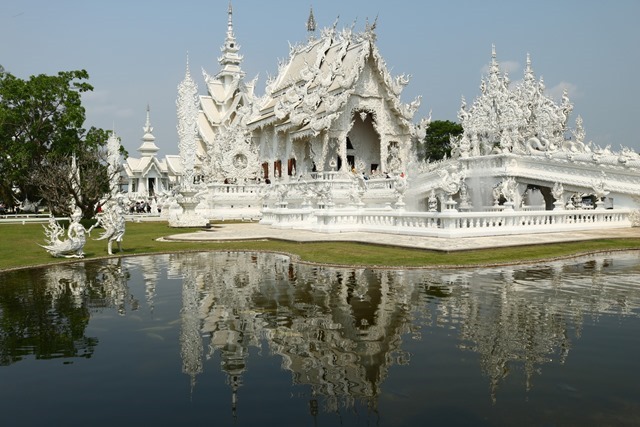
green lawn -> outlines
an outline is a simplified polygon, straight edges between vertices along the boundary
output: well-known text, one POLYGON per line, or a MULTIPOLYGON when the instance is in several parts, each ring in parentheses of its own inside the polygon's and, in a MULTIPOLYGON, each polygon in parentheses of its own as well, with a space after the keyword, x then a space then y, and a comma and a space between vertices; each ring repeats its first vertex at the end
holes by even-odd
MULTIPOLYGON (((158 237, 181 233, 193 232, 193 229, 174 229, 161 222, 128 223, 123 243, 124 256, 167 252, 221 250, 240 251, 269 251, 295 254, 305 261, 339 265, 426 267, 441 266, 464 266, 522 262, 576 255, 589 252, 631 249, 640 249, 640 239, 602 239, 578 242, 467 251, 448 253, 418 249, 412 249, 344 242, 297 243, 281 241, 195 242, 157 242, 158 237)), ((60 262, 68 262, 69 260, 51 257, 39 244, 44 244, 44 232, 42 224, 10 225, 1 224, 0 228, 2 239, 0 250, 0 270, 60 262)), ((106 241, 94 241, 101 230, 94 230, 85 247, 86 260, 107 256, 106 241)))

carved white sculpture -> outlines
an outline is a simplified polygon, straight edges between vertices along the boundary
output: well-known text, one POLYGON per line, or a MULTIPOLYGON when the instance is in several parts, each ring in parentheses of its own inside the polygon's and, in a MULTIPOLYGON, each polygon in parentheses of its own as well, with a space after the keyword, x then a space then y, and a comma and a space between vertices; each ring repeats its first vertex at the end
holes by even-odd
POLYGON ((120 149, 120 139, 116 136, 115 132, 112 132, 109 137, 106 144, 107 152, 107 167, 110 180, 110 192, 113 197, 119 193, 119 186, 120 176, 119 172, 121 168, 120 149))
POLYGON ((564 206, 564 188, 562 184, 563 183, 555 182, 553 187, 552 190, 552 195, 555 199, 554 204, 554 210, 559 210, 563 208, 564 206))
POLYGON ((209 221, 196 213, 195 209, 200 201, 198 196, 199 190, 194 184, 195 175, 197 126, 198 106, 197 87, 191 76, 187 59, 185 78, 178 86, 178 98, 176 102, 178 122, 177 128, 179 140, 180 157, 183 169, 183 174, 180 184, 180 194, 176 199, 183 211, 169 217, 170 225, 176 227, 198 227, 205 226, 209 221))
POLYGON ((126 229, 124 201, 123 197, 118 197, 114 200, 110 200, 106 205, 102 213, 101 213, 96 216, 98 220, 94 227, 99 225, 104 228, 104 230, 100 237, 94 240, 107 240, 108 242, 107 250, 109 255, 113 255, 112 246, 113 242, 116 242, 118 247, 119 252, 123 252, 121 244, 126 229))
POLYGON ((76 206, 71 216, 71 222, 67 231, 67 239, 62 239, 65 229, 58 225, 53 217, 50 217, 48 228, 45 228, 45 233, 47 237, 47 244, 41 246, 54 257, 77 258, 84 258, 84 254, 83 249, 86 243, 86 235, 90 234, 92 227, 87 231, 80 222, 82 216, 82 212, 80 208, 76 206))
POLYGON ((19 212, 34 213, 38 213, 40 204, 42 199, 40 199, 37 201, 30 201, 27 196, 23 202, 14 197, 14 200, 16 204, 16 208, 19 212))
POLYGON ((596 205, 597 209, 604 209, 604 198, 611 192, 607 188, 605 180, 607 175, 603 172, 600 180, 595 181, 592 183, 593 193, 596 198, 596 205))
POLYGON ((190 74, 188 61, 184 80, 178 85, 178 98, 176 102, 178 121, 177 128, 179 143, 179 149, 180 157, 183 169, 183 176, 180 183, 181 190, 189 190, 193 185, 195 172, 194 168, 196 160, 196 148, 198 104, 197 87, 190 74))
POLYGON ((471 198, 470 198, 468 186, 463 179, 460 185, 459 195, 460 201, 459 209, 463 211, 468 211, 472 209, 471 198))
POLYGON ((493 47, 489 75, 481 82, 481 94, 468 111, 463 97, 458 117, 464 130, 463 136, 454 143, 454 153, 462 157, 501 153, 527 154, 535 151, 550 152, 561 150, 576 152, 584 152, 590 149, 581 141, 584 137, 581 118, 577 121, 576 140, 572 141, 565 140, 564 135, 567 130, 567 119, 573 108, 565 90, 560 106, 544 94, 545 87, 542 79, 536 81, 531 65, 531 58, 527 55, 526 67, 523 82, 511 88, 507 74, 501 75, 496 56, 495 47, 493 47))

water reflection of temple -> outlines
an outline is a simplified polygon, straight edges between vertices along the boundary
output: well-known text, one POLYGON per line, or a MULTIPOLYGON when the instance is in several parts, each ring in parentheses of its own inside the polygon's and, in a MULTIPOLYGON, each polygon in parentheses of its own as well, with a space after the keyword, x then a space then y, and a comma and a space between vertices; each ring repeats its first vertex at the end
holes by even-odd
MULTIPOLYGON (((630 269, 616 272, 615 287, 607 286, 611 276, 607 271, 614 261, 596 257, 576 264, 552 263, 542 266, 468 270, 445 273, 432 271, 377 271, 365 269, 337 269, 291 263, 285 255, 223 254, 172 255, 172 269, 184 272, 185 287, 191 295, 183 298, 191 305, 185 307, 183 324, 191 329, 182 331, 197 341, 205 335, 204 356, 209 359, 217 352, 232 391, 232 407, 235 412, 243 375, 248 368, 249 349, 266 343, 270 351, 282 357, 282 367, 292 373, 294 383, 311 386, 313 400, 322 399, 324 411, 336 411, 341 407, 352 407, 357 400, 375 408, 382 384, 391 365, 409 363, 411 357, 402 348, 402 340, 408 336, 419 337, 422 327, 454 327, 459 330, 460 349, 478 353, 482 371, 489 378, 491 398, 495 400, 500 384, 513 372, 521 367, 525 374, 524 388, 530 389, 542 366, 553 361, 563 363, 571 349, 573 336, 578 339, 586 316, 598 316, 602 314, 635 315, 640 305, 640 293, 634 285, 639 271, 636 254, 630 269), (192 315, 197 306, 198 320, 192 315)), ((183 354, 192 357, 183 364, 192 367, 192 378, 202 372, 201 353, 185 350, 186 338, 183 342, 183 354)))
MULTIPOLYGON (((392 273, 367 270, 347 271, 293 264, 285 256, 258 256, 254 254, 200 254, 195 256, 175 255, 174 259, 185 273, 185 288, 197 294, 199 314, 201 320, 200 333, 207 337, 207 359, 218 351, 232 391, 232 403, 234 410, 250 347, 260 347, 264 340, 272 353, 282 356, 282 367, 292 372, 295 384, 310 384, 314 396, 325 397, 325 410, 335 411, 341 405, 351 406, 356 399, 375 406, 377 396, 390 364, 409 360, 400 347, 401 335, 407 332, 410 324, 407 309, 397 301, 410 299, 403 291, 412 288, 402 284, 392 273)), ((182 350, 194 359, 184 362, 183 366, 200 366, 196 361, 199 355, 182 350)), ((195 331, 182 330, 184 335, 196 336, 195 331)), ((183 324, 195 328, 195 323, 184 320, 183 324)), ((183 300, 195 301, 191 295, 183 300)))
POLYGON ((557 262, 531 267, 509 267, 468 271, 441 277, 441 283, 448 286, 452 296, 440 302, 441 321, 455 323, 460 329, 460 347, 478 353, 484 374, 489 377, 491 398, 495 402, 499 384, 520 365, 524 373, 526 391, 532 387, 534 378, 544 364, 553 362, 564 364, 572 347, 571 336, 579 338, 586 317, 596 318, 604 314, 614 314, 623 316, 636 315, 640 302, 640 293, 636 285, 640 268, 638 264, 638 254, 633 254, 630 269, 613 273, 605 271, 616 262, 603 257, 591 258, 582 262, 557 262))
MULTIPOLYGON (((170 278, 182 280, 181 345, 183 371, 192 378, 192 388, 204 370, 205 361, 219 356, 231 390, 231 406, 234 412, 249 363, 249 349, 265 347, 282 358, 282 367, 291 373, 295 384, 309 386, 311 403, 328 412, 362 403, 375 409, 384 381, 393 365, 410 363, 410 356, 403 348, 403 339, 418 338, 426 328, 445 328, 456 331, 459 349, 477 354, 481 370, 488 379, 491 397, 495 400, 504 381, 522 371, 524 390, 531 389, 545 364, 565 363, 586 321, 596 321, 603 316, 637 316, 640 312, 640 290, 637 286, 640 269, 640 256, 637 252, 528 266, 442 271, 389 271, 362 269, 340 269, 292 263, 285 255, 234 253, 175 254, 53 266, 40 273, 36 271, 14 272, 10 282, 30 281, 41 285, 30 292, 40 296, 33 310, 69 319, 57 333, 61 344, 71 342, 74 348, 60 347, 55 354, 71 357, 90 355, 98 340, 83 336, 90 310, 112 308, 122 315, 141 309, 140 298, 129 288, 132 281, 143 284, 147 307, 152 311, 160 272, 166 267, 170 278), (73 340, 64 338, 73 332, 73 340)), ((2 290, 11 294, 0 299, 2 363, 14 363, 30 351, 38 355, 38 348, 12 347, 15 324, 35 315, 26 313, 18 318, 6 301, 21 297, 17 288, 5 285, 2 290)), ((37 330, 26 330, 23 342, 38 342, 37 330)))

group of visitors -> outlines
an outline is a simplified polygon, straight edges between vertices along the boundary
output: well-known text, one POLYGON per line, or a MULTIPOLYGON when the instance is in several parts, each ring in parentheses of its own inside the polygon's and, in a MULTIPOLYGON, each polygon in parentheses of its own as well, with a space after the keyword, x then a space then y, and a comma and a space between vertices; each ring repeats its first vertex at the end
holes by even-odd
MULTIPOLYGON (((129 213, 132 214, 136 213, 139 214, 145 214, 143 213, 151 214, 153 209, 152 204, 144 200, 140 200, 133 203, 129 206, 129 213)), ((153 212, 154 213, 160 212, 160 208, 155 208, 157 212, 153 212)))

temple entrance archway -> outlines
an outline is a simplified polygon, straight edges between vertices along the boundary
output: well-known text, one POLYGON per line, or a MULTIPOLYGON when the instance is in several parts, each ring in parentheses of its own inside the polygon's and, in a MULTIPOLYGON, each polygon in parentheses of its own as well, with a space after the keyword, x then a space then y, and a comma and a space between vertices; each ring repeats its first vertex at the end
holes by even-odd
POLYGON ((353 125, 346 138, 346 147, 347 159, 349 163, 353 162, 352 167, 362 163, 365 166, 363 172, 370 173, 373 165, 377 166, 381 164, 380 144, 381 138, 375 128, 374 116, 370 112, 362 111, 355 111, 352 119, 353 125))

